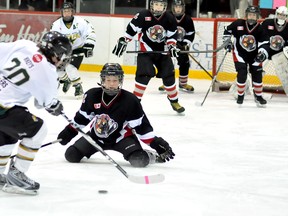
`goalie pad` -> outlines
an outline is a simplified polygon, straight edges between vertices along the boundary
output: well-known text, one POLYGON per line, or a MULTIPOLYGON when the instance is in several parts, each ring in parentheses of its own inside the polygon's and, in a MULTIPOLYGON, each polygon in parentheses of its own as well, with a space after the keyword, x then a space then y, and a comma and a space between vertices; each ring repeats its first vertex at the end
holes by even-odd
POLYGON ((286 48, 285 50, 285 54, 284 54, 284 50, 283 48, 283 52, 278 53, 272 56, 272 61, 274 66, 276 70, 276 73, 282 84, 283 88, 284 91, 287 96, 288 94, 288 59, 285 55, 286 54, 288 57, 288 51, 286 48))

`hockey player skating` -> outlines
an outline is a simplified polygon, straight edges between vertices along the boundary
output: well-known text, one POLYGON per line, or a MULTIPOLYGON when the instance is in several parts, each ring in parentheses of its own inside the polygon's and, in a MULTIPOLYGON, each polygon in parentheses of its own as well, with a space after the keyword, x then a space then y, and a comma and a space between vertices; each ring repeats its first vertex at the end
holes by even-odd
POLYGON ((59 75, 60 83, 63 83, 62 92, 67 93, 72 84, 75 89, 74 97, 82 97, 83 93, 82 83, 80 75, 78 70, 83 60, 84 56, 88 58, 93 56, 93 50, 96 43, 96 36, 94 28, 88 21, 82 18, 75 15, 75 10, 73 4, 69 2, 64 2, 62 7, 60 11, 61 13, 61 18, 58 19, 52 24, 51 29, 59 32, 67 36, 72 44, 73 53, 71 61, 63 71, 59 75))
POLYGON ((251 75, 253 88, 253 93, 255 98, 255 102, 260 106, 264 106, 267 102, 262 96, 263 85, 262 80, 262 73, 263 69, 261 63, 255 61, 256 56, 258 52, 257 42, 260 40, 261 34, 262 29, 260 23, 257 22, 260 14, 259 8, 255 6, 248 6, 245 12, 246 16, 246 19, 238 19, 226 27, 224 31, 223 38, 224 41, 229 40, 231 41, 231 36, 235 37, 234 38, 234 42, 228 43, 228 45, 224 48, 229 51, 233 50, 233 57, 234 63, 237 73, 237 91, 238 95, 237 100, 237 104, 243 104, 245 93, 247 76, 249 71, 251 75))
POLYGON ((173 63, 171 57, 178 57, 180 50, 176 47, 177 37, 177 24, 174 16, 170 13, 166 12, 167 0, 151 0, 150 5, 150 10, 143 10, 135 15, 128 25, 124 36, 119 38, 118 42, 114 48, 112 53, 120 57, 126 49, 127 45, 137 33, 140 35, 140 47, 141 51, 164 51, 165 45, 169 48, 170 55, 165 54, 145 53, 138 54, 137 59, 137 64, 134 94, 141 100, 149 82, 152 77, 162 78, 171 106, 176 112, 181 113, 186 110, 178 103, 178 93, 175 81, 175 72, 173 63), (158 71, 156 76, 155 67, 156 67, 158 71))
POLYGON ((265 19, 262 23, 262 29, 263 29, 261 38, 259 42, 259 52, 256 58, 256 61, 263 62, 267 59, 272 60, 276 73, 279 78, 281 82, 286 95, 288 95, 288 87, 287 64, 283 65, 283 61, 286 62, 286 58, 283 52, 283 48, 288 46, 288 24, 287 26, 288 11, 287 7, 281 6, 275 10, 275 18, 271 19, 265 19))
MULTIPOLYGON (((156 137, 150 124, 148 119, 143 110, 140 102, 134 94, 122 89, 123 79, 124 73, 120 65, 116 63, 106 63, 103 67, 100 73, 101 81, 101 87, 93 88, 87 91, 84 96, 84 99, 80 108, 76 113, 74 120, 78 125, 84 127, 91 122, 91 128, 88 133, 95 142, 105 150, 113 150, 122 153, 125 160, 129 161, 132 166, 137 167, 144 167, 151 163, 168 161, 176 156, 167 142, 162 137, 156 137), (139 139, 157 151, 144 150, 141 146, 139 139)), ((90 144, 83 136, 72 145, 67 148, 65 155, 67 161, 77 163, 84 157, 90 158, 90 156, 96 153, 97 149, 90 144)), ((58 139, 62 139, 61 144, 65 145, 71 141, 79 132, 69 124, 58 134, 58 139)))
MULTIPOLYGON (((190 15, 185 14, 185 5, 184 0, 173 0, 171 8, 172 13, 176 19, 177 23, 177 46, 180 50, 187 51, 189 50, 195 37, 195 30, 194 23, 190 15)), ((190 65, 189 57, 187 53, 180 53, 178 57, 177 58, 177 62, 179 66, 179 89, 189 92, 193 92, 194 91, 194 87, 193 86, 188 84, 188 77, 190 65)), ((159 87, 160 92, 165 90, 165 89, 164 85, 163 85, 159 87)))
POLYGON ((25 105, 30 98, 34 96, 34 103, 37 108, 44 108, 53 115, 59 115, 63 109, 62 103, 57 98, 58 77, 56 68, 64 68, 71 58, 72 47, 68 39, 63 35, 57 32, 49 32, 44 35, 42 40, 38 45, 31 41, 25 40, 21 40, 10 43, 0 43, 0 185, 4 185, 3 190, 7 192, 16 193, 35 194, 41 185, 25 175, 34 159, 36 154, 42 143, 46 135, 47 131, 46 125, 42 119, 32 114, 25 105), (7 175, 3 174, 13 150, 18 141, 20 140, 16 157, 10 161, 10 166, 7 175))

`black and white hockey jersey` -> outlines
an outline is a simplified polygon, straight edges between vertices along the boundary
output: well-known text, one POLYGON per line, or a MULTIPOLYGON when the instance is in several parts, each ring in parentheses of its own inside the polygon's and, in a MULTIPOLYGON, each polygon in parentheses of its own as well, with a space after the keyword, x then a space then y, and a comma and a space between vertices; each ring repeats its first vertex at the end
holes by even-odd
POLYGON ((259 42, 259 49, 265 49, 269 56, 269 60, 274 55, 282 51, 284 46, 288 46, 288 26, 286 21, 283 26, 279 26, 276 22, 276 19, 267 19, 262 22, 262 33, 261 38, 259 42))
POLYGON ((125 36, 128 40, 132 40, 132 39, 137 33, 139 34, 140 48, 141 51, 163 51, 165 47, 165 44, 176 44, 177 36, 177 24, 175 19, 173 15, 169 12, 165 12, 159 17, 155 17, 148 9, 140 11, 142 12, 137 13, 127 26, 125 36))
POLYGON ((234 62, 243 62, 241 63, 253 62, 258 52, 258 42, 261 36, 261 33, 262 29, 260 23, 257 23, 253 25, 249 25, 245 19, 237 19, 229 25, 225 27, 223 38, 225 41, 225 38, 233 36, 234 37, 233 46, 234 44, 233 55, 234 62))
MULTIPOLYGON (((195 28, 194 23, 191 17, 192 16, 186 15, 188 14, 184 14, 181 16, 175 16, 175 17, 177 24, 177 43, 179 43, 182 45, 184 45, 186 43, 190 46, 194 40, 195 36, 195 28)), ((170 12, 173 16, 174 16, 172 12, 170 12)))
POLYGON ((133 128, 136 133, 138 138, 145 143, 148 144, 152 141, 155 136, 152 127, 143 110, 140 102, 136 96, 129 92, 122 89, 117 96, 109 96, 103 92, 102 88, 92 88, 85 93, 81 107, 77 112, 74 118, 74 121, 81 126, 87 126, 91 121, 91 129, 90 127, 91 137, 100 144, 112 144, 117 143, 125 137, 133 135, 133 128), (106 101, 111 101, 108 103, 104 101, 106 101))

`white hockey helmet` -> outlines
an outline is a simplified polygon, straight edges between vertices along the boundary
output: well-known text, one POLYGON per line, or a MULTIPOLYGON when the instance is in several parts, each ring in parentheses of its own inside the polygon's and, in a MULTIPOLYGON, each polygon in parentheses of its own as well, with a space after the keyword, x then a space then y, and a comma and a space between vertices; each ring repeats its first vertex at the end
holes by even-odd
POLYGON ((276 21, 278 25, 284 25, 287 20, 288 16, 288 11, 287 7, 283 6, 281 6, 277 8, 275 14, 276 21))

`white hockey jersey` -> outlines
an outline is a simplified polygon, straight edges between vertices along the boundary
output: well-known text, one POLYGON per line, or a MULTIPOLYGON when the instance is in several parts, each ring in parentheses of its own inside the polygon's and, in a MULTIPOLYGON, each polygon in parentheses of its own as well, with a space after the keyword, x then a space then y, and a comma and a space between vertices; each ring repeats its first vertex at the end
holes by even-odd
POLYGON ((10 108, 16 105, 24 105, 31 97, 35 98, 40 106, 45 107, 50 107, 57 97, 58 77, 56 67, 47 60, 45 56, 38 52, 39 49, 34 42, 27 40, 19 40, 11 43, 0 43, 0 106, 6 108, 10 108))
POLYGON ((74 50, 81 47, 86 43, 93 44, 95 47, 96 43, 96 34, 94 28, 91 24, 91 23, 84 19, 80 17, 74 16, 74 18, 71 26, 68 29, 67 27, 63 21, 62 17, 58 19, 54 22, 53 23, 51 27, 51 30, 59 32, 67 36, 72 44, 72 50, 74 50))

